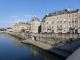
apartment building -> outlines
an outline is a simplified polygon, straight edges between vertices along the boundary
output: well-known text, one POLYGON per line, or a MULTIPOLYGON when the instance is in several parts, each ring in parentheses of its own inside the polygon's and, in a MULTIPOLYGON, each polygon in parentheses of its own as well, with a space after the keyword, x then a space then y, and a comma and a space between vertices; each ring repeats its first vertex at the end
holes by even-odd
POLYGON ((31 33, 39 33, 40 31, 40 21, 37 17, 33 17, 30 23, 32 25, 30 27, 31 33))
POLYGON ((69 6, 67 9, 57 11, 46 14, 42 20, 41 25, 41 32, 54 33, 80 33, 80 10, 78 9, 72 11, 69 6))
POLYGON ((20 22, 16 23, 14 26, 13 24, 12 30, 13 28, 13 32, 29 32, 30 30, 30 25, 29 27, 30 23, 29 22, 23 23, 25 22, 20 22))

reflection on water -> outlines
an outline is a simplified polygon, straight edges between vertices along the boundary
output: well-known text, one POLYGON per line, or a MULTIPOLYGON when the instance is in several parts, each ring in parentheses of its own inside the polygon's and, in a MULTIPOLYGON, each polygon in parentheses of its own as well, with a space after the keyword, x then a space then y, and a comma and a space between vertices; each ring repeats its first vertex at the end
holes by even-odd
POLYGON ((21 39, 15 37, 17 37, 11 36, 9 34, 0 34, 0 37, 2 40, 0 40, 0 42, 2 42, 0 45, 0 47, 1 49, 0 52, 2 53, 0 54, 0 60, 64 60, 64 58, 62 58, 54 54, 52 54, 35 46, 32 45, 31 44, 23 44, 23 43, 21 43, 21 39), (6 43, 4 44, 4 43, 6 43), (3 42, 2 41, 3 41, 3 42))

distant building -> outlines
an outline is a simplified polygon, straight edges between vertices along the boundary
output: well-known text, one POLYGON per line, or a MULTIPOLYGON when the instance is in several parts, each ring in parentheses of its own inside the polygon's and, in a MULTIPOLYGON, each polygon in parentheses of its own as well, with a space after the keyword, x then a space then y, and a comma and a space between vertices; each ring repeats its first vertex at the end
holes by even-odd
POLYGON ((13 28, 13 32, 29 32, 30 27, 29 24, 31 23, 27 22, 25 23, 23 22, 20 22, 16 23, 14 26, 13 24, 12 30, 13 28))
POLYGON ((40 28, 40 21, 37 17, 33 17, 30 24, 31 24, 30 27, 32 33, 39 33, 41 29, 40 28))
POLYGON ((11 32, 13 31, 12 28, 7 28, 6 31, 11 32))
POLYGON ((41 32, 42 32, 53 33, 51 32, 56 33, 80 33, 80 10, 78 9, 77 9, 73 11, 70 10, 70 7, 68 7, 68 8, 63 10, 57 11, 50 13, 49 13, 46 15, 45 16, 42 20, 41 25, 41 32))

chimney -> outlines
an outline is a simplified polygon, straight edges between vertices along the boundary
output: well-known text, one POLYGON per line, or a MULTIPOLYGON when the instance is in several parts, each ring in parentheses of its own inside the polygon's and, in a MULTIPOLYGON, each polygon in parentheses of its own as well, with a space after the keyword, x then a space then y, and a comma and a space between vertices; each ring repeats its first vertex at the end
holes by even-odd
POLYGON ((67 11, 70 11, 70 7, 69 8, 68 6, 67 11))

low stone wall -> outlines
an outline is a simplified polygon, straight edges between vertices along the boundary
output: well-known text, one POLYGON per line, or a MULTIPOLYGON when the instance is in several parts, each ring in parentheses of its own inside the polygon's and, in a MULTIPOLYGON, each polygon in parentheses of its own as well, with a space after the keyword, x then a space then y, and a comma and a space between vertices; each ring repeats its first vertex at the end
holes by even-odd
POLYGON ((5 32, 7 33, 17 37, 25 40, 27 39, 31 39, 31 35, 27 33, 17 32, 5 32))
POLYGON ((80 34, 70 34, 72 33, 68 34, 58 34, 46 33, 31 33, 31 35, 36 37, 36 40, 46 43, 53 45, 56 44, 65 43, 72 40, 76 40, 76 39, 80 38, 80 34))

